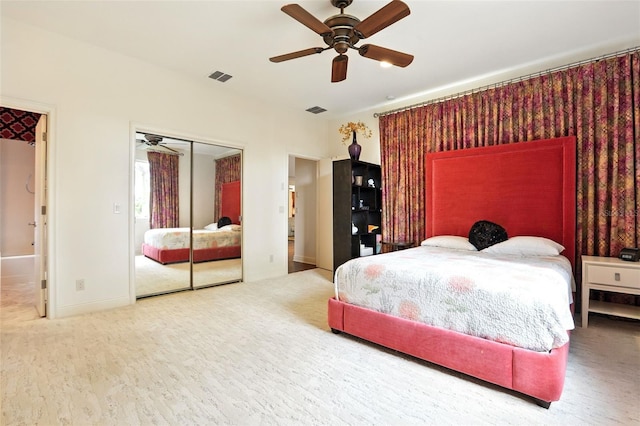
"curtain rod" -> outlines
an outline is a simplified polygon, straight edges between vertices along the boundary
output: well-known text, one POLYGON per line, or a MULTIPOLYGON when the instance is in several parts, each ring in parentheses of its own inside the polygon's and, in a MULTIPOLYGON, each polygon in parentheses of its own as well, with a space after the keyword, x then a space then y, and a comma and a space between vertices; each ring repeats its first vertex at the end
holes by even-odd
POLYGON ((588 59, 556 67, 503 81, 498 83, 490 84, 477 88, 471 89, 454 94, 394 109, 383 112, 377 112, 372 115, 376 118, 398 112, 412 109, 453 99, 470 94, 493 88, 501 87, 516 82, 518 82, 543 75, 564 70, 588 63, 597 62, 601 60, 624 55, 638 51, 640 53, 640 46, 634 47, 588 59))

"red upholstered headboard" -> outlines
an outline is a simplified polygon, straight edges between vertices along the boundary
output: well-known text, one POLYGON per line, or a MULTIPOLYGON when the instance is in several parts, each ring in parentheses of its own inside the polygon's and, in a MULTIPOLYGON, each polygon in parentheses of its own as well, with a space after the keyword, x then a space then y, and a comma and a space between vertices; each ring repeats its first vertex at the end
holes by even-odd
POLYGON ((221 217, 226 216, 230 218, 233 224, 240 224, 241 204, 241 189, 240 180, 222 184, 221 189, 221 205, 220 209, 221 213, 221 217))
POLYGON ((563 245, 566 249, 562 254, 568 258, 575 267, 576 189, 576 147, 575 136, 552 139, 434 153, 426 155, 426 236, 443 235, 454 235, 467 236, 472 225, 479 220, 487 220, 500 224, 506 229, 509 236, 530 235, 546 237, 563 245))

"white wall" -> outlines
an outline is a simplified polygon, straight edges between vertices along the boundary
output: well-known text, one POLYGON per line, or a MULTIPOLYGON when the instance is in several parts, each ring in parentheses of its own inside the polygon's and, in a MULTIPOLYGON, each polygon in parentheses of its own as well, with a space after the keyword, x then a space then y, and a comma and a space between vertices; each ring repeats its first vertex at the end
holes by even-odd
POLYGON ((217 217, 214 211, 215 197, 215 156, 195 153, 193 155, 193 225, 194 229, 202 229, 207 225, 216 221, 217 217))
POLYGON ((52 317, 71 315, 132 303, 132 239, 131 178, 133 151, 132 128, 139 124, 149 128, 162 129, 197 140, 244 148, 243 200, 244 274, 246 282, 287 274, 286 216, 288 152, 296 152, 312 158, 323 158, 329 155, 326 121, 303 111, 283 110, 256 100, 237 96, 231 89, 206 77, 190 78, 123 56, 3 18, 1 30, 1 103, 8 106, 20 106, 22 102, 45 105, 54 112, 50 129, 49 160, 50 215, 49 220, 50 281, 49 310, 52 317), (86 290, 75 291, 75 280, 85 279, 86 290), (121 214, 113 214, 113 203, 121 205, 121 214))

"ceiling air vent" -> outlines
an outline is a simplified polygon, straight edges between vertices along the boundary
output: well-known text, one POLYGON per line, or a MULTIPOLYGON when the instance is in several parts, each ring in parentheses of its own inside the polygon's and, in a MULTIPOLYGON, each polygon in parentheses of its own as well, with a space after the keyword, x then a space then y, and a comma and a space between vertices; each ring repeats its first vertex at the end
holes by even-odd
POLYGON ((232 76, 228 74, 226 74, 220 71, 216 71, 208 76, 210 78, 221 82, 225 82, 231 78, 232 78, 232 76))
POLYGON ((318 106, 314 106, 305 110, 314 114, 318 114, 326 111, 327 110, 323 108, 318 106))

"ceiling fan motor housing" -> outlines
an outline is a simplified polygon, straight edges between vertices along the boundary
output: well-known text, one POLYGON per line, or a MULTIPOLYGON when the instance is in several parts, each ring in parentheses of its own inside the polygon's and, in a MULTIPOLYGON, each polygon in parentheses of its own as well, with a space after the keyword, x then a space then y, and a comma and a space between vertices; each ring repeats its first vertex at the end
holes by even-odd
POLYGON ((343 9, 349 6, 352 2, 352 0, 331 0, 331 4, 335 7, 338 8, 343 9))
POLYGON ((145 134, 145 137, 149 145, 158 145, 163 139, 163 137, 155 135, 149 134, 145 134))
POLYGON ((332 29, 332 34, 325 35, 323 38, 327 45, 334 48, 339 54, 344 54, 348 49, 356 44, 360 39, 355 33, 354 28, 360 21, 357 17, 345 14, 340 14, 329 17, 323 23, 332 29))

